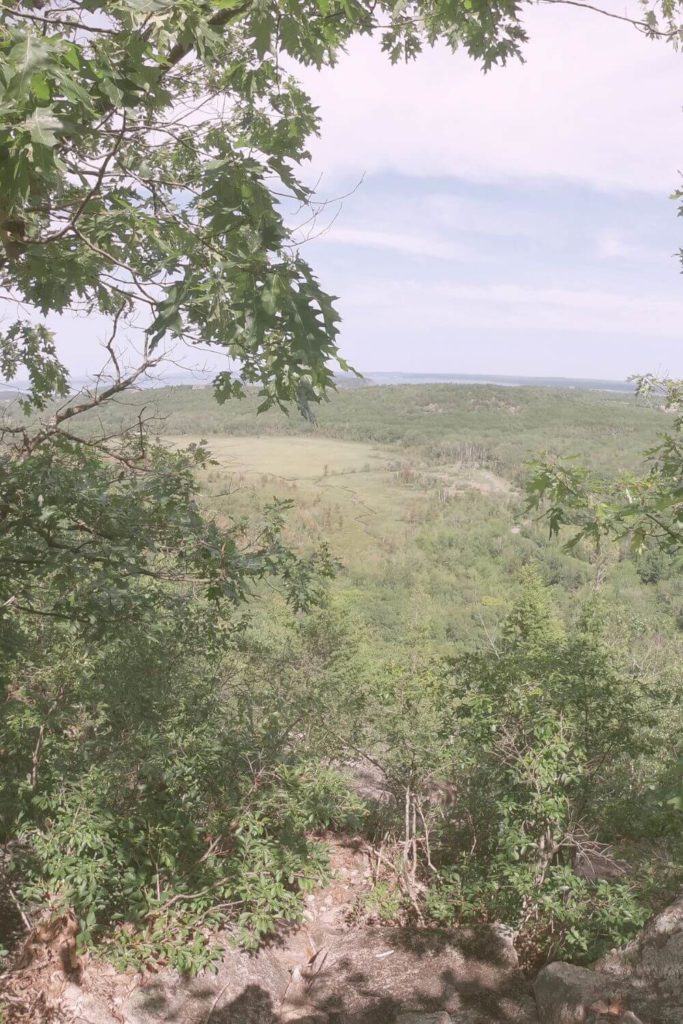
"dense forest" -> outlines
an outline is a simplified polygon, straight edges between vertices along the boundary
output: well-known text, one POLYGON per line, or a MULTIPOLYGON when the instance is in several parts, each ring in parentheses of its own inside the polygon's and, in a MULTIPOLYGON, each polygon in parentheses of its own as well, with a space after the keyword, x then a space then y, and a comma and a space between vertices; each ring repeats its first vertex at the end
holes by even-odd
MULTIPOLYGON (((584 964, 630 938, 683 882, 683 697, 679 680, 683 640, 683 425, 681 382, 641 377, 636 395, 472 385, 335 388, 335 371, 352 372, 338 348, 339 317, 300 250, 286 215, 296 203, 316 213, 318 198, 297 176, 317 112, 282 63, 331 67, 351 37, 373 34, 391 61, 414 59, 426 45, 462 48, 485 69, 523 56, 525 6, 505 1, 361 0, 122 0, 71 4, 49 0, 0 7, 0 207, 1 277, 0 372, 15 394, 0 397, 0 917, 2 1020, 29 1020, 36 1009, 11 987, 33 969, 25 957, 46 936, 60 935, 63 971, 75 971, 85 956, 121 969, 201 971, 235 944, 254 950, 304 917, 305 897, 331 878, 329 849, 337 837, 354 837, 374 862, 371 883, 352 910, 356 918, 425 929, 488 922, 508 928, 525 969, 562 957, 584 964), (72 386, 54 325, 66 313, 106 326, 102 373, 82 390, 72 386), (224 351, 228 366, 209 387, 143 388, 179 344, 224 351)), ((680 43, 679 3, 646 4, 632 26, 656 41, 680 43)))

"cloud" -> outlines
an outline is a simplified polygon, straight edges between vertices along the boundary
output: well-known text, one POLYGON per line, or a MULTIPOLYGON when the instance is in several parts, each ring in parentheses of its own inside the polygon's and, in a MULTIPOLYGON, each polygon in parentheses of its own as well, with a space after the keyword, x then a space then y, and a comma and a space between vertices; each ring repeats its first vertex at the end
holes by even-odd
MULTIPOLYGON (((646 40, 632 28, 588 12, 548 3, 523 7, 530 38, 523 63, 484 73, 472 60, 437 47, 407 66, 392 67, 372 39, 355 39, 336 69, 297 71, 322 115, 322 137, 312 143, 313 160, 306 174, 328 196, 350 192, 366 172, 367 178, 333 221, 336 205, 300 233, 321 234, 306 253, 327 289, 341 296, 343 352, 363 367, 620 376, 648 366, 683 374, 679 264, 669 256, 677 246, 675 209, 666 197, 676 185, 683 162, 683 127, 680 86, 683 57, 664 43, 646 40)), ((97 367, 101 354, 92 338, 106 333, 97 318, 61 324, 60 349, 74 369, 97 367)))
POLYGON ((467 257, 464 248, 451 242, 428 235, 406 232, 395 232, 375 229, 334 226, 320 236, 323 242, 383 250, 403 254, 421 256, 441 260, 462 260, 467 257))
POLYGON ((632 240, 620 232, 607 231, 598 234, 595 245, 595 251, 597 256, 602 259, 644 263, 661 263, 663 252, 655 247, 648 247, 632 240))
POLYGON ((479 330, 483 329, 547 331, 568 331, 578 334, 630 335, 680 339, 683 320, 683 301, 656 294, 637 295, 599 290, 533 287, 515 283, 473 284, 376 279, 367 285, 356 285, 345 290, 344 308, 349 312, 379 320, 385 333, 397 326, 430 332, 453 328, 479 330))
POLYGON ((449 176, 491 182, 518 179, 563 179, 602 188, 671 191, 683 162, 680 85, 682 57, 664 42, 648 40, 633 28, 590 12, 552 5, 526 7, 525 19, 531 40, 525 52, 526 63, 495 69, 487 75, 463 53, 453 55, 442 47, 426 52, 413 64, 391 67, 373 39, 356 39, 336 68, 316 72, 305 68, 300 75, 322 114, 322 138, 313 144, 312 176, 325 175, 327 182, 387 171, 420 177, 449 176))

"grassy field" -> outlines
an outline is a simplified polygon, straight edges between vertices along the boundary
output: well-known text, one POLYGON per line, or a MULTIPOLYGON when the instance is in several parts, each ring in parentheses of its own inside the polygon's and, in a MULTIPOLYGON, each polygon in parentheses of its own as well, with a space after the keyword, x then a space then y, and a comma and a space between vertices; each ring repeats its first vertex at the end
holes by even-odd
POLYGON ((489 470, 450 465, 447 473, 420 472, 414 465, 398 459, 396 450, 321 438, 245 437, 213 440, 212 448, 217 464, 205 471, 202 482, 206 502, 222 518, 256 515, 258 508, 274 498, 292 500, 287 539, 300 548, 325 541, 342 564, 333 589, 377 643, 391 647, 410 645, 415 635, 426 636, 435 650, 445 653, 474 647, 494 635, 516 596, 520 569, 529 562, 538 565, 568 618, 609 562, 605 588, 613 605, 665 626, 679 597, 641 584, 634 561, 621 559, 617 552, 603 552, 599 559, 586 548, 567 554, 557 540, 550 540, 544 528, 526 517, 519 492, 489 470))
MULTIPOLYGON (((214 457, 232 473, 251 477, 265 475, 276 476, 288 481, 315 480, 334 474, 349 474, 364 471, 383 471, 387 469, 390 454, 369 444, 348 442, 316 436, 298 437, 212 437, 209 447, 214 457)), ((171 435, 166 439, 174 446, 200 440, 198 435, 171 435)))
MULTIPOLYGON (((388 557, 414 543, 417 528, 437 515, 439 507, 470 490, 503 498, 512 491, 508 482, 487 469, 458 465, 432 467, 417 460, 407 461, 403 449, 321 437, 211 437, 208 446, 217 465, 205 473, 204 484, 215 508, 228 515, 275 497, 295 500, 291 531, 297 544, 325 538, 345 564, 366 567, 384 563, 388 557)), ((172 447, 200 440, 195 435, 172 435, 165 439, 172 447)))
POLYGON ((221 518, 258 517, 258 509, 274 497, 293 500, 288 538, 303 548, 324 540, 343 565, 334 587, 380 642, 410 644, 411 630, 427 631, 435 648, 447 651, 479 644, 494 633, 516 596, 520 569, 529 562, 536 563, 568 618, 598 580, 612 607, 642 618, 644 629, 676 631, 683 622, 683 595, 679 573, 665 566, 657 585, 643 585, 637 562, 617 547, 597 553, 583 546, 569 553, 524 513, 523 491, 529 460, 547 451, 573 456, 604 475, 643 468, 643 453, 669 425, 668 414, 631 396, 606 392, 481 385, 431 384, 343 389, 315 409, 315 423, 277 409, 258 416, 256 394, 218 406, 210 388, 173 387, 130 394, 80 428, 110 431, 124 423, 134 423, 143 407, 151 429, 167 442, 178 446, 205 439, 217 462, 201 478, 206 501, 221 518))
POLYGON ((528 460, 546 450, 572 454, 606 475, 642 465, 642 453, 667 425, 667 415, 630 397, 606 393, 442 384, 368 388, 340 392, 319 408, 316 424, 275 410, 257 417, 255 397, 217 407, 210 389, 171 388, 132 397, 118 415, 134 415, 142 401, 155 407, 160 431, 168 442, 180 445, 205 438, 217 463, 202 475, 206 500, 222 518, 250 515, 273 497, 293 500, 289 521, 289 539, 303 547, 325 540, 343 566, 334 587, 380 642, 408 644, 415 628, 427 632, 436 648, 450 650, 479 643, 494 632, 515 597, 520 568, 530 561, 538 565, 567 616, 599 577, 612 605, 658 626, 673 630, 683 605, 680 583, 673 577, 656 586, 643 586, 634 560, 615 549, 599 554, 583 547, 569 554, 524 512, 522 490, 528 460))
MULTIPOLYGON (((427 504, 427 494, 422 491, 411 491, 401 484, 393 451, 371 445, 318 437, 245 437, 238 438, 210 438, 209 448, 217 464, 205 473, 204 485, 213 507, 227 515, 234 515, 236 510, 247 513, 249 508, 275 498, 294 500, 290 532, 296 542, 305 545, 324 536, 331 544, 336 555, 352 562, 378 557, 390 536, 393 542, 408 541, 405 527, 417 518, 427 504)), ((200 439, 188 434, 167 439, 174 445, 200 439)))

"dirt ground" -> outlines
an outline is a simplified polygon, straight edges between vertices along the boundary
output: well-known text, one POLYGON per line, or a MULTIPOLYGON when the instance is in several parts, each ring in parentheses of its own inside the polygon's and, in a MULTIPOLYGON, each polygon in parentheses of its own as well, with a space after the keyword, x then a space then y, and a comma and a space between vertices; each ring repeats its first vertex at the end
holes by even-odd
POLYGON ((312 1024, 392 1024, 406 1014, 446 1013, 459 1024, 532 1024, 536 1019, 528 982, 519 969, 511 940, 493 926, 453 930, 384 926, 367 913, 365 899, 377 870, 371 852, 360 839, 329 837, 332 874, 329 884, 307 896, 303 924, 283 928, 256 958, 231 948, 215 973, 208 972, 197 979, 183 979, 171 972, 117 973, 111 965, 81 957, 68 962, 67 925, 64 921, 30 942, 10 973, 0 979, 0 1023, 9 1024, 176 1024, 283 1024, 308 1021, 312 1024))

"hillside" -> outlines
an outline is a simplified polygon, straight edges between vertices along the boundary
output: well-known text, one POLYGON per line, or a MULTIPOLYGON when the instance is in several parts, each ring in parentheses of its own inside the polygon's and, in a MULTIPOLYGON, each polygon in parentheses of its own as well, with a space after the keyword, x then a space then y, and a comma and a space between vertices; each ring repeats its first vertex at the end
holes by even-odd
POLYGON ((133 420, 140 408, 158 416, 160 434, 223 435, 322 435, 347 440, 436 449, 443 443, 482 445, 489 457, 498 461, 508 478, 521 470, 524 462, 545 449, 577 455, 597 468, 609 471, 635 467, 642 451, 667 424, 667 418, 659 409, 647 407, 632 396, 603 392, 480 385, 429 384, 342 389, 320 405, 313 406, 314 424, 301 418, 292 406, 286 416, 276 408, 256 416, 259 400, 253 395, 218 406, 209 387, 187 386, 146 390, 127 395, 117 414, 110 405, 103 414, 105 425, 133 420))
MULTIPOLYGON (((55 927, 78 923, 86 943, 122 968, 197 971, 219 958, 229 981, 248 961, 223 950, 227 938, 251 949, 278 934, 284 958, 304 955, 310 929, 334 916, 333 949, 365 943, 381 958, 385 942, 413 943, 414 929, 442 927, 444 950, 487 922, 490 943, 504 925, 513 1019, 535 1019, 525 973, 558 956, 585 963, 630 937, 680 882, 677 788, 683 611, 680 555, 649 547, 635 555, 625 541, 567 547, 526 509, 528 461, 545 450, 574 456, 608 478, 643 468, 643 453, 672 422, 668 413, 627 396, 598 392, 435 384, 343 390, 317 409, 315 422, 274 410, 258 416, 256 397, 218 407, 210 390, 179 387, 135 392, 84 417, 61 457, 89 458, 90 438, 132 427, 132 443, 95 466, 106 482, 94 489, 47 457, 31 495, 57 489, 70 514, 55 545, 53 515, 38 496, 39 548, 58 558, 39 579, 55 593, 55 615, 27 625, 13 642, 17 666, 40 660, 40 687, 9 690, 18 757, 6 762, 8 813, 34 815, 33 860, 17 860, 32 914, 55 885, 66 888, 69 912, 55 927), (153 475, 137 472, 139 417, 160 443, 150 451, 153 475), (348 844, 361 851, 350 891, 333 859, 348 844), (84 533, 82 501, 109 549, 105 558, 84 533), (72 578, 59 560, 64 545, 85 559, 72 578), (33 799, 22 764, 44 793, 46 812, 33 799), (68 756, 74 783, 63 791, 59 765, 68 756), (204 440, 211 457, 195 465, 192 451, 204 440), (65 608, 84 625, 60 625, 65 608), (150 560, 137 562, 139 543, 148 545, 150 560), (82 851, 70 860, 74 832, 82 851)), ((488 1007, 496 973, 486 954, 471 969, 484 980, 474 1002, 488 1007)), ((456 987, 424 994, 424 1007, 460 1006, 456 987)), ((4 909, 7 945, 20 927, 13 903, 4 909)), ((399 957, 377 970, 388 986, 398 979, 399 957)), ((222 995, 223 982, 196 1001, 198 1015, 222 995)), ((47 972, 53 955, 38 942, 32 954, 47 972)), ((148 1014, 143 982, 129 1012, 148 1014)), ((409 984, 391 1005, 416 1006, 409 984)), ((92 967, 88 976, 108 990, 107 975, 92 967)), ((20 486, 17 521, 23 530, 24 493, 20 486)), ((414 953, 400 967, 412 977, 414 953)), ((126 975, 110 989, 128 992, 126 975)))
MULTIPOLYGON (((287 417, 277 410, 256 415, 256 398, 217 407, 209 389, 176 388, 142 393, 126 400, 125 416, 144 403, 146 415, 155 415, 165 439, 178 447, 204 439, 218 464, 202 476, 210 507, 227 516, 238 516, 274 497, 295 502, 287 531, 295 546, 327 541, 344 567, 337 585, 351 601, 351 607, 389 643, 401 642, 415 630, 427 632, 440 649, 477 643, 502 620, 516 591, 516 574, 530 559, 538 562, 559 603, 568 610, 581 592, 592 590, 596 571, 595 553, 585 549, 566 554, 560 542, 548 540, 546 528, 524 513, 523 487, 528 461, 546 450, 571 455, 609 475, 639 467, 642 453, 669 423, 669 416, 630 397, 605 393, 458 385, 410 385, 342 391, 316 409, 316 423, 307 422, 295 410, 287 417)), ((674 625, 681 610, 680 585, 670 576, 656 587, 642 587, 636 563, 605 551, 597 562, 610 565, 604 581, 616 606, 674 625)))

